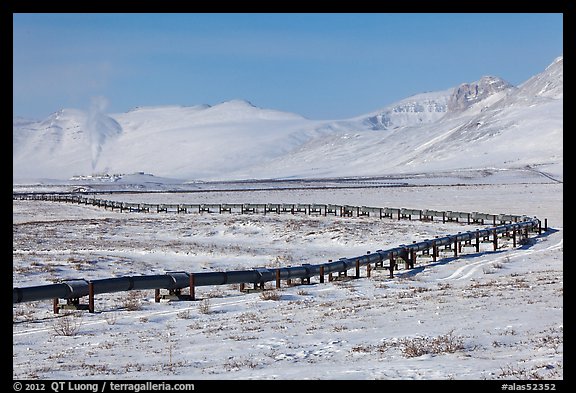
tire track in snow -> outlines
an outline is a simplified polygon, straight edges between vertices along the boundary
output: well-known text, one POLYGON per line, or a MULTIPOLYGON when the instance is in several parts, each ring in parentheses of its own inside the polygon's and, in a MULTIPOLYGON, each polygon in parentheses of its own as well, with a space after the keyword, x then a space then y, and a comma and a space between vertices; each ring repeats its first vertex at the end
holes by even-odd
MULTIPOLYGON (((485 261, 483 260, 475 262, 462 266, 454 271, 450 276, 436 279, 437 281, 452 280, 457 281, 466 279, 473 275, 479 269, 495 262, 498 259, 489 258, 485 261)), ((505 257, 512 258, 529 255, 536 253, 544 252, 548 251, 552 251, 559 248, 563 246, 563 238, 559 242, 548 247, 536 250, 532 249, 526 250, 517 250, 506 253, 505 257)))

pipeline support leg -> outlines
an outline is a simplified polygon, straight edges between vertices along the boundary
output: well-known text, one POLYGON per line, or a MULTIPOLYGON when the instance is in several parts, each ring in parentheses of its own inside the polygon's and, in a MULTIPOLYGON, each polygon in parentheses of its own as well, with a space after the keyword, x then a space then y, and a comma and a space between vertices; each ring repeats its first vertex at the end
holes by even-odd
POLYGON ((193 273, 190 273, 189 276, 189 285, 190 299, 191 301, 195 301, 195 278, 193 273))
POLYGON ((92 281, 89 281, 88 284, 88 294, 89 298, 88 309, 89 313, 94 313, 94 285, 92 281))
POLYGON ((493 250, 496 251, 498 247, 498 243, 496 230, 494 230, 493 233, 493 250))

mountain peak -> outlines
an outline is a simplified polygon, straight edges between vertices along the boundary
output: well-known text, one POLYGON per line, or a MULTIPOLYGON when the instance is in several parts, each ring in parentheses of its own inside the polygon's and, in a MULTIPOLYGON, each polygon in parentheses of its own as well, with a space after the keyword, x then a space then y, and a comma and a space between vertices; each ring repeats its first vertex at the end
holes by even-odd
POLYGON ((563 56, 559 56, 542 72, 534 76, 519 86, 521 90, 523 97, 527 99, 532 99, 540 97, 558 99, 563 97, 563 56))
POLYGON ((218 106, 227 106, 242 107, 257 108, 257 106, 253 105, 250 101, 243 99, 233 99, 231 100, 225 101, 217 105, 218 106))
POLYGON ((563 66, 563 54, 555 59, 554 60, 546 69, 547 70, 558 65, 560 63, 562 63, 561 65, 563 66))

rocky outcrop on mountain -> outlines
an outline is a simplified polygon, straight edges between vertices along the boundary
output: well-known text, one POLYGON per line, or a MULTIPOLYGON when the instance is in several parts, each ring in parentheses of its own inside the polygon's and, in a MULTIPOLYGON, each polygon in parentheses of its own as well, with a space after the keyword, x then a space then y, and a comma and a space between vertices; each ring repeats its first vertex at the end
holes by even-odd
POLYGON ((445 115, 447 111, 447 101, 450 95, 451 90, 444 90, 446 91, 423 93, 412 96, 369 116, 364 123, 374 130, 383 130, 396 129, 401 127, 414 126, 435 122, 445 115))
POLYGON ((478 81, 470 83, 464 83, 457 87, 449 99, 447 105, 449 112, 459 112, 465 110, 472 105, 487 98, 496 93, 514 88, 511 84, 499 78, 491 76, 484 76, 478 81))

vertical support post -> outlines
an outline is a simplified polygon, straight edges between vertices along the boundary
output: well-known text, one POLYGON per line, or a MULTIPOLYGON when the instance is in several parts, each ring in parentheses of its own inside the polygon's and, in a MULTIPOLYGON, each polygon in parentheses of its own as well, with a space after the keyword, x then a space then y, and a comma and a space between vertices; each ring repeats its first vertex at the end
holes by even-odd
POLYGON ((438 248, 435 241, 433 241, 432 244, 432 258, 433 262, 436 262, 437 260, 437 254, 438 248))
MULTIPOLYGON (((370 277, 370 271, 371 269, 370 265, 370 261, 368 261, 367 266, 367 277, 370 277)), ((372 252, 368 251, 367 250, 367 255, 368 255, 372 252)))
MULTIPOLYGON (((414 268, 414 266, 416 258, 416 251, 412 249, 411 248, 409 258, 410 262, 409 264, 409 268, 414 268)), ((415 241, 411 242, 414 244, 417 242, 415 241)))
MULTIPOLYGON (((328 276, 328 280, 329 282, 333 281, 333 275, 331 271, 328 276)), ((328 263, 330 263, 333 261, 330 259, 329 258, 328 263)))
POLYGON ((407 270, 410 268, 410 254, 407 248, 404 249, 403 257, 405 261, 404 262, 404 269, 407 270))
POLYGON ((156 288, 155 290, 155 294, 154 298, 156 303, 159 303, 160 301, 160 289, 156 288))
POLYGON ((458 256, 458 242, 456 238, 454 240, 454 258, 457 258, 458 256))
POLYGON ((479 247, 480 243, 479 236, 479 232, 480 231, 476 230, 475 237, 475 249, 478 254, 479 250, 479 247))
POLYGON ((445 223, 446 219, 446 212, 443 211, 442 214, 442 222, 445 223))
POLYGON ((320 268, 320 283, 324 283, 324 265, 321 265, 320 268))
POLYGON ((89 296, 88 309, 89 313, 94 313, 94 285, 92 281, 89 281, 88 284, 88 298, 89 296))
POLYGON ((395 261, 391 252, 390 254, 389 261, 390 259, 389 267, 390 273, 389 277, 391 278, 395 278, 394 277, 393 273, 395 265, 395 261))
POLYGON ((548 225, 547 218, 545 218, 544 221, 545 225, 544 223, 544 231, 547 231, 548 229, 548 225))
POLYGON ((53 301, 53 313, 55 314, 59 314, 59 300, 58 298, 54 298, 53 301))
POLYGON ((514 249, 516 246, 516 229, 515 227, 512 231, 512 235, 513 245, 514 249))
POLYGON ((195 278, 193 273, 189 273, 189 284, 190 300, 193 301, 195 300, 195 278))
POLYGON ((493 250, 496 251, 498 247, 498 243, 496 230, 493 230, 493 250))
POLYGON ((357 258, 355 266, 355 274, 356 272, 355 278, 360 278, 360 262, 357 258))
POLYGON ((240 291, 243 292, 245 288, 245 284, 244 283, 240 283, 239 288, 240 291))
POLYGON ((278 290, 281 286, 280 277, 280 269, 276 269, 276 287, 278 290))

